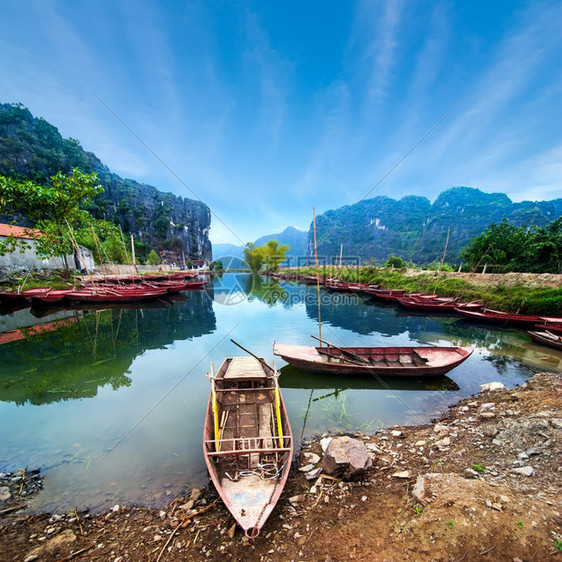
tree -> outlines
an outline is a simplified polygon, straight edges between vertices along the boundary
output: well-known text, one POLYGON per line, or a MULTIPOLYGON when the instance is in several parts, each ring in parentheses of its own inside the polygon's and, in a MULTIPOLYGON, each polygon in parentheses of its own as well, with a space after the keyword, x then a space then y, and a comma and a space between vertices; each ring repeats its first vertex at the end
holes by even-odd
POLYGON ((253 273, 257 273, 262 267, 264 263, 265 259, 265 254, 262 246, 256 247, 254 243, 247 243, 244 252, 245 260, 248 265, 253 273))
POLYGON ((161 264, 161 260, 157 253, 152 249, 149 254, 147 259, 147 263, 150 265, 157 265, 161 264))
POLYGON ((386 264, 385 262, 384 267, 389 268, 397 268, 401 269, 407 267, 407 262, 401 258, 392 254, 390 254, 387 259, 386 264))
POLYGON ((268 271, 278 271, 280 263, 286 259, 286 254, 289 249, 288 245, 281 245, 275 240, 270 240, 262 246, 257 246, 253 243, 247 243, 244 252, 245 260, 252 272, 257 273, 264 265, 268 271))
POLYGON ((280 245, 277 240, 270 240, 266 243, 264 251, 266 268, 273 272, 278 271, 280 263, 282 263, 286 258, 286 254, 289 249, 289 245, 280 245))
POLYGON ((559 273, 562 266, 562 216, 545 227, 530 226, 526 227, 517 227, 511 224, 505 219, 499 224, 492 223, 480 236, 473 239, 470 243, 461 253, 461 257, 467 260, 474 267, 488 263, 497 267, 502 271, 516 271, 541 273, 545 272, 559 273))
MULTIPOLYGON (((67 175, 60 172, 51 177, 48 185, 39 185, 30 181, 20 181, 0 176, 0 212, 6 214, 20 214, 31 220, 41 234, 36 236, 31 231, 30 233, 36 240, 36 252, 49 257, 58 256, 62 258, 68 271, 68 264, 66 256, 74 252, 79 232, 93 227, 96 222, 84 208, 97 194, 103 191, 103 187, 97 184, 98 179, 96 173, 86 174, 75 168, 67 175)), ((8 247, 14 242, 7 240, 4 247, 8 247)))

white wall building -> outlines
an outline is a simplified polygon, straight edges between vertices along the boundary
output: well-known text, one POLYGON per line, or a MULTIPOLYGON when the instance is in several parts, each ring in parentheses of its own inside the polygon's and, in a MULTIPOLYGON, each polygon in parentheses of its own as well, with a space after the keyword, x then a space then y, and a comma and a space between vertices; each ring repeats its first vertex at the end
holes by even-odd
MULTIPOLYGON (((5 240, 8 236, 13 236, 26 245, 17 243, 19 247, 14 251, 0 256, 0 271, 40 269, 64 269, 65 265, 61 257, 42 258, 36 253, 35 248, 36 242, 34 237, 41 236, 40 231, 33 229, 23 227, 4 224, 0 223, 0 241, 5 240)), ((67 255, 68 263, 71 269, 75 269, 80 270, 85 268, 92 272, 95 266, 92 252, 88 249, 80 246, 79 251, 77 256, 67 255)))

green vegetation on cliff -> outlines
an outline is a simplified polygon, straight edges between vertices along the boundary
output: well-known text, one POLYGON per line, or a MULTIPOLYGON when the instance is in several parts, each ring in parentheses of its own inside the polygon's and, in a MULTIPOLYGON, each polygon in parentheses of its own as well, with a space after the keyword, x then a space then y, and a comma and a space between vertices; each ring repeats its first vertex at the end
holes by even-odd
MULTIPOLYGON (((100 184, 105 188, 89 204, 88 209, 94 218, 106 220, 120 227, 122 232, 134 234, 136 255, 145 261, 151 248, 160 252, 164 250, 176 255, 176 261, 183 257, 187 260, 211 260, 211 246, 208 236, 210 224, 210 209, 201 202, 162 192, 151 186, 114 175, 93 153, 85 151, 76 139, 63 139, 56 127, 41 118, 33 116, 30 111, 21 104, 0 104, 0 175, 20 181, 32 181, 39 185, 47 185, 50 178, 58 173, 69 174, 75 167, 85 174, 96 173, 100 184)), ((0 217, 0 222, 9 222, 14 218, 23 226, 33 226, 26 216, 4 215, 0 217)))

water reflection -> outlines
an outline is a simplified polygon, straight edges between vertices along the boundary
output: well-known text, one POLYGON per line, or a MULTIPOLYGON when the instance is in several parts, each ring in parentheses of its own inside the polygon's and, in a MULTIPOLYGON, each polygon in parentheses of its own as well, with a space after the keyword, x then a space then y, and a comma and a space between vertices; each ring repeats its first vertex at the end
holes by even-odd
POLYGON ((321 374, 312 374, 304 372, 290 365, 286 365, 280 371, 281 376, 279 380, 281 388, 320 389, 333 389, 339 391, 350 389, 412 391, 458 391, 460 388, 456 382, 447 376, 426 378, 404 377, 387 377, 383 378, 375 376, 341 376, 321 374))
MULTIPOLYGON (((211 361, 217 366, 227 357, 244 353, 228 341, 230 337, 270 361, 272 341, 314 345, 309 334, 316 333, 318 309, 316 287, 252 277, 248 274, 231 273, 215 278, 208 290, 189 292, 184 299, 155 308, 65 310, 39 319, 24 310, 0 317, 0 333, 19 330, 22 336, 0 346, 0 426, 9 428, 0 440, 0 472, 27 466, 43 468, 46 475, 46 488, 33 502, 34 509, 62 511, 78 506, 101 507, 129 503, 160 506, 187 486, 202 486, 208 481, 201 449, 202 424, 210 387, 205 375, 211 361)), ((480 390, 478 385, 498 380, 510 388, 527 380, 534 370, 562 370, 562 352, 532 343, 525 332, 474 325, 454 317, 402 316, 394 305, 385 306, 365 298, 322 291, 322 315, 326 331, 323 336, 338 345, 440 345, 455 344, 475 346, 473 356, 440 380, 401 379, 384 381, 309 375, 283 365, 280 382, 295 436, 344 431, 371 431, 394 424, 425 423, 441 414, 449 405, 480 390)))
POLYGON ((191 293, 183 302, 158 308, 135 307, 95 310, 90 309, 66 311, 67 318, 20 329, 21 337, 11 342, 2 345, 2 361, 0 365, 0 400, 12 402, 21 405, 27 402, 37 405, 72 399, 95 397, 99 388, 108 384, 114 389, 130 385, 129 368, 135 358, 150 349, 161 349, 175 341, 195 338, 211 332, 216 329, 216 321, 211 301, 205 293, 199 291, 191 293))

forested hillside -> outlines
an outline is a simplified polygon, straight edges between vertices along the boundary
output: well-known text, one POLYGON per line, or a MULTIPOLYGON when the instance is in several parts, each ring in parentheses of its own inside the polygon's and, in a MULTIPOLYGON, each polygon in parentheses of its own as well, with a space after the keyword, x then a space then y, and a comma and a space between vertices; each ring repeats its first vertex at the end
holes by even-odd
MULTIPOLYGON (((30 179, 41 185, 60 170, 68 174, 74 166, 85 172, 96 172, 105 191, 96 198, 90 212, 97 218, 103 218, 120 225, 124 232, 134 234, 140 249, 147 253, 152 248, 159 252, 167 251, 178 259, 184 256, 186 260, 211 260, 211 246, 208 236, 210 225, 210 210, 204 203, 158 191, 155 187, 128 179, 124 179, 113 173, 92 153, 85 151, 76 139, 63 139, 57 128, 42 118, 33 116, 29 110, 20 104, 0 104, 0 175, 21 179, 30 179)), ((0 217, 5 222, 12 217, 0 217)), ((18 217, 20 223, 25 225, 22 217, 18 217)))
MULTIPOLYGON (((343 255, 348 258, 357 258, 364 262, 372 259, 379 263, 392 254, 418 264, 428 264, 442 258, 449 231, 449 239, 447 247, 447 262, 459 263, 461 250, 493 223, 499 223, 506 217, 514 226, 545 226, 562 215, 562 199, 547 201, 514 203, 503 193, 485 193, 475 188, 455 187, 441 193, 433 204, 426 198, 417 196, 407 196, 398 201, 388 197, 381 196, 327 212, 317 218, 318 253, 331 261, 340 255, 340 245, 343 245, 343 255)), ((312 229, 309 233, 309 244, 312 239, 312 229)))

